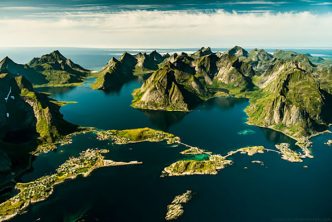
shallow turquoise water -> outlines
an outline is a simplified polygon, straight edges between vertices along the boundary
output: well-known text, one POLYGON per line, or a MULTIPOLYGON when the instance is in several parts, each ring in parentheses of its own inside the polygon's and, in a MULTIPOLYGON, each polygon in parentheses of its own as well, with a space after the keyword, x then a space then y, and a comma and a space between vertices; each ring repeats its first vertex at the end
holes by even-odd
MULTIPOLYGON (((54 193, 48 200, 32 205, 25 214, 16 217, 13 221, 36 221, 39 217, 41 221, 72 221, 80 216, 88 221, 162 221, 166 211, 166 205, 177 195, 191 188, 194 193, 192 201, 185 206, 185 213, 179 221, 295 221, 303 221, 315 218, 332 220, 330 205, 332 198, 332 167, 330 163, 332 158, 332 148, 324 145, 327 139, 332 139, 332 134, 321 135, 313 139, 313 149, 314 159, 307 159, 302 163, 290 163, 281 159, 274 153, 268 153, 251 157, 239 154, 232 157, 235 163, 215 176, 160 177, 162 169, 178 159, 185 158, 178 153, 185 147, 175 147, 162 143, 146 143, 122 145, 112 145, 107 142, 97 141, 92 133, 75 137, 73 143, 62 147, 55 151, 43 154, 33 160, 31 170, 22 176, 22 181, 27 182, 52 172, 70 156, 76 155, 81 151, 92 147, 109 149, 108 158, 124 161, 136 160, 143 161, 144 165, 97 169, 91 176, 66 182, 56 187, 54 193), (264 166, 252 163, 252 159, 264 161, 264 166)), ((84 126, 91 126, 103 129, 119 129, 143 127, 150 127, 164 130, 180 136, 185 143, 200 147, 216 153, 224 154, 236 148, 252 145, 263 145, 273 150, 276 143, 289 142, 295 148, 293 140, 275 131, 247 125, 244 110, 249 101, 227 98, 217 98, 209 101, 189 113, 154 112, 137 110, 130 107, 132 90, 140 86, 140 82, 134 81, 123 86, 120 91, 109 94, 99 91, 93 91, 88 87, 92 80, 84 85, 74 88, 42 89, 51 93, 52 97, 60 100, 77 101, 78 103, 64 106, 60 109, 66 120, 84 126)))

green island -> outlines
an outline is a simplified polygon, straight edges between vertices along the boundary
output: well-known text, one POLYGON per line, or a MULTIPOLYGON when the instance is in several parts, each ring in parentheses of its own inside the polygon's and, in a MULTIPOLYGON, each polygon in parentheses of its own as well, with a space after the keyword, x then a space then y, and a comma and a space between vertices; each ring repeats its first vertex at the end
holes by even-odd
POLYGON ((21 213, 32 204, 47 199, 53 192, 55 186, 66 181, 66 180, 73 179, 80 175, 86 177, 97 168, 115 166, 130 165, 143 164, 140 162, 135 161, 127 162, 117 162, 110 160, 105 160, 103 154, 109 151, 104 149, 99 150, 95 149, 88 149, 88 150, 81 152, 79 156, 70 158, 56 169, 56 173, 39 178, 34 181, 26 183, 16 183, 16 189, 20 192, 8 200, 0 204, 0 221, 8 220, 21 213))
POLYGON ((184 212, 183 205, 187 203, 191 200, 192 196, 192 192, 191 190, 187 190, 185 193, 175 196, 173 200, 167 207, 167 212, 165 218, 166 221, 176 220, 178 218, 183 215, 184 212))
POLYGON ((144 128, 131 129, 121 130, 114 130, 96 131, 97 139, 102 140, 107 140, 111 139, 115 144, 126 144, 130 143, 147 142, 158 142, 165 141, 169 144, 172 144, 180 142, 180 138, 172 134, 168 133, 158 130, 150 129, 152 128, 144 128))

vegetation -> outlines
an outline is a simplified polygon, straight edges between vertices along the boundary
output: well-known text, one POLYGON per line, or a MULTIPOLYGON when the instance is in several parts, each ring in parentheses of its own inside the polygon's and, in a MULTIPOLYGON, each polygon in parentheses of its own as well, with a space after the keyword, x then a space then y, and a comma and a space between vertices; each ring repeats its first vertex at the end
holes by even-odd
POLYGON ((207 174, 214 175, 218 173, 218 171, 226 167, 227 166, 232 164, 232 161, 230 160, 225 159, 223 156, 219 155, 210 155, 208 160, 180 160, 174 163, 173 163, 169 166, 164 168, 163 175, 166 176, 175 176, 194 175, 198 175, 207 174))
POLYGON ((161 131, 148 128, 138 128, 136 129, 116 130, 96 131, 97 137, 98 139, 103 140, 107 140, 111 139, 114 143, 119 144, 135 143, 142 142, 158 142, 165 141, 169 144, 178 143, 180 140, 180 138, 172 134, 161 131))

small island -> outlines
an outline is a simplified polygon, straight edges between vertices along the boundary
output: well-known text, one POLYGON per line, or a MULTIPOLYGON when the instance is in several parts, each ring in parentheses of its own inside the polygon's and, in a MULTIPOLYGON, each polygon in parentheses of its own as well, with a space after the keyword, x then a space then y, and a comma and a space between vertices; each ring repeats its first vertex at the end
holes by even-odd
POLYGON ((131 129, 121 130, 112 130, 100 131, 96 131, 97 137, 97 139, 102 140, 111 140, 116 144, 126 144, 130 143, 147 142, 158 142, 165 141, 169 144, 179 143, 180 142, 180 138, 172 134, 168 133, 158 130, 150 129, 152 128, 144 128, 131 129))
POLYGON ((332 144, 332 140, 328 140, 325 144, 329 146, 331 146, 332 144))
POLYGON ((281 143, 274 146, 281 152, 282 157, 281 158, 288 161, 293 162, 303 162, 302 158, 304 157, 300 154, 290 149, 290 145, 287 143, 281 143))
MULTIPOLYGON (((218 171, 226 167, 227 166, 232 164, 232 160, 228 160, 224 157, 220 155, 216 155, 209 153, 203 153, 206 154, 207 158, 199 159, 188 159, 180 160, 174 163, 173 163, 169 166, 165 167, 162 173, 162 176, 175 176, 196 175, 215 175, 219 172, 218 171)), ((189 155, 189 151, 184 153, 185 155, 189 155)))
POLYGON ((93 171, 98 168, 104 167, 139 164, 142 164, 142 162, 133 161, 129 162, 117 162, 110 160, 105 160, 103 154, 108 152, 108 150, 102 149, 103 150, 92 149, 88 149, 88 150, 81 152, 79 156, 70 158, 56 169, 56 173, 39 178, 34 181, 26 183, 17 183, 16 189, 19 190, 18 194, 6 201, 0 204, 0 221, 8 220, 12 218, 16 215, 23 212, 29 205, 38 202, 42 201, 48 198, 53 192, 55 185, 62 183, 69 179, 74 179, 80 175, 86 177, 93 171))
MULTIPOLYGON (((232 165, 233 161, 227 158, 239 153, 251 156, 258 154, 263 154, 266 152, 273 152, 281 155, 281 158, 290 162, 302 162, 304 158, 308 157, 306 153, 302 154, 294 151, 290 148, 290 144, 284 143, 276 145, 277 150, 265 148, 264 146, 249 146, 237 149, 229 152, 224 156, 217 154, 213 154, 197 147, 191 147, 188 145, 181 143, 189 148, 179 153, 186 156, 187 158, 179 160, 164 168, 164 169, 161 175, 162 177, 167 176, 175 176, 198 175, 215 175, 222 169, 228 166, 232 165)), ((258 163, 263 165, 261 161, 254 160, 253 163, 258 163)))
POLYGON ((178 218, 183 215, 184 211, 183 209, 183 205, 187 203, 191 200, 192 196, 192 192, 191 190, 187 190, 186 192, 180 195, 175 196, 175 197, 171 203, 167 207, 167 212, 165 218, 166 221, 176 220, 178 218))

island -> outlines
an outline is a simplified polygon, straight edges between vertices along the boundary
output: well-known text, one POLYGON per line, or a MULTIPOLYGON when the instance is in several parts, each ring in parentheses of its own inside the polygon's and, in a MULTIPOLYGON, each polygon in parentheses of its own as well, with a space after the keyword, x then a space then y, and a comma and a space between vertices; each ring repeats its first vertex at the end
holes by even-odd
POLYGON ((158 130, 150 129, 152 128, 144 128, 131 129, 121 130, 115 130, 95 131, 98 140, 111 140, 116 144, 126 144, 130 143, 147 142, 158 142, 165 141, 169 144, 179 143, 180 142, 180 138, 172 134, 168 133, 158 130))
POLYGON ((130 165, 143 164, 140 162, 135 161, 127 162, 117 162, 110 160, 105 160, 103 154, 108 152, 108 150, 102 149, 88 149, 80 153, 79 157, 73 157, 68 160, 57 168, 55 173, 39 178, 34 181, 26 183, 16 183, 17 194, 8 200, 0 204, 0 221, 8 220, 12 218, 16 215, 23 212, 28 207, 32 204, 47 199, 53 192, 55 186, 67 180, 75 178, 80 175, 87 177, 90 173, 98 168, 114 166, 130 165))
MULTIPOLYGON (((180 152, 185 158, 177 161, 164 168, 161 174, 161 177, 170 176, 176 176, 199 175, 215 175, 221 170, 233 164, 233 160, 228 159, 232 156, 236 154, 244 154, 250 156, 258 154, 263 154, 267 152, 272 152, 276 153, 281 156, 281 158, 290 162, 303 162, 303 159, 309 157, 306 152, 302 154, 294 151, 290 148, 290 144, 284 143, 276 145, 277 150, 267 148, 263 146, 249 146, 237 149, 230 151, 225 155, 215 154, 212 153, 197 147, 191 147, 185 144, 185 146, 190 147, 185 150, 180 152)), ((262 162, 255 160, 254 159, 253 163, 262 163, 262 162)))
POLYGON ((329 146, 331 146, 332 144, 332 140, 328 140, 325 144, 329 146))
POLYGON ((191 200, 192 196, 192 191, 190 190, 188 190, 182 194, 175 196, 175 197, 171 203, 167 206, 167 212, 165 218, 166 221, 176 220, 178 218, 183 215, 184 212, 183 205, 187 203, 191 200))

